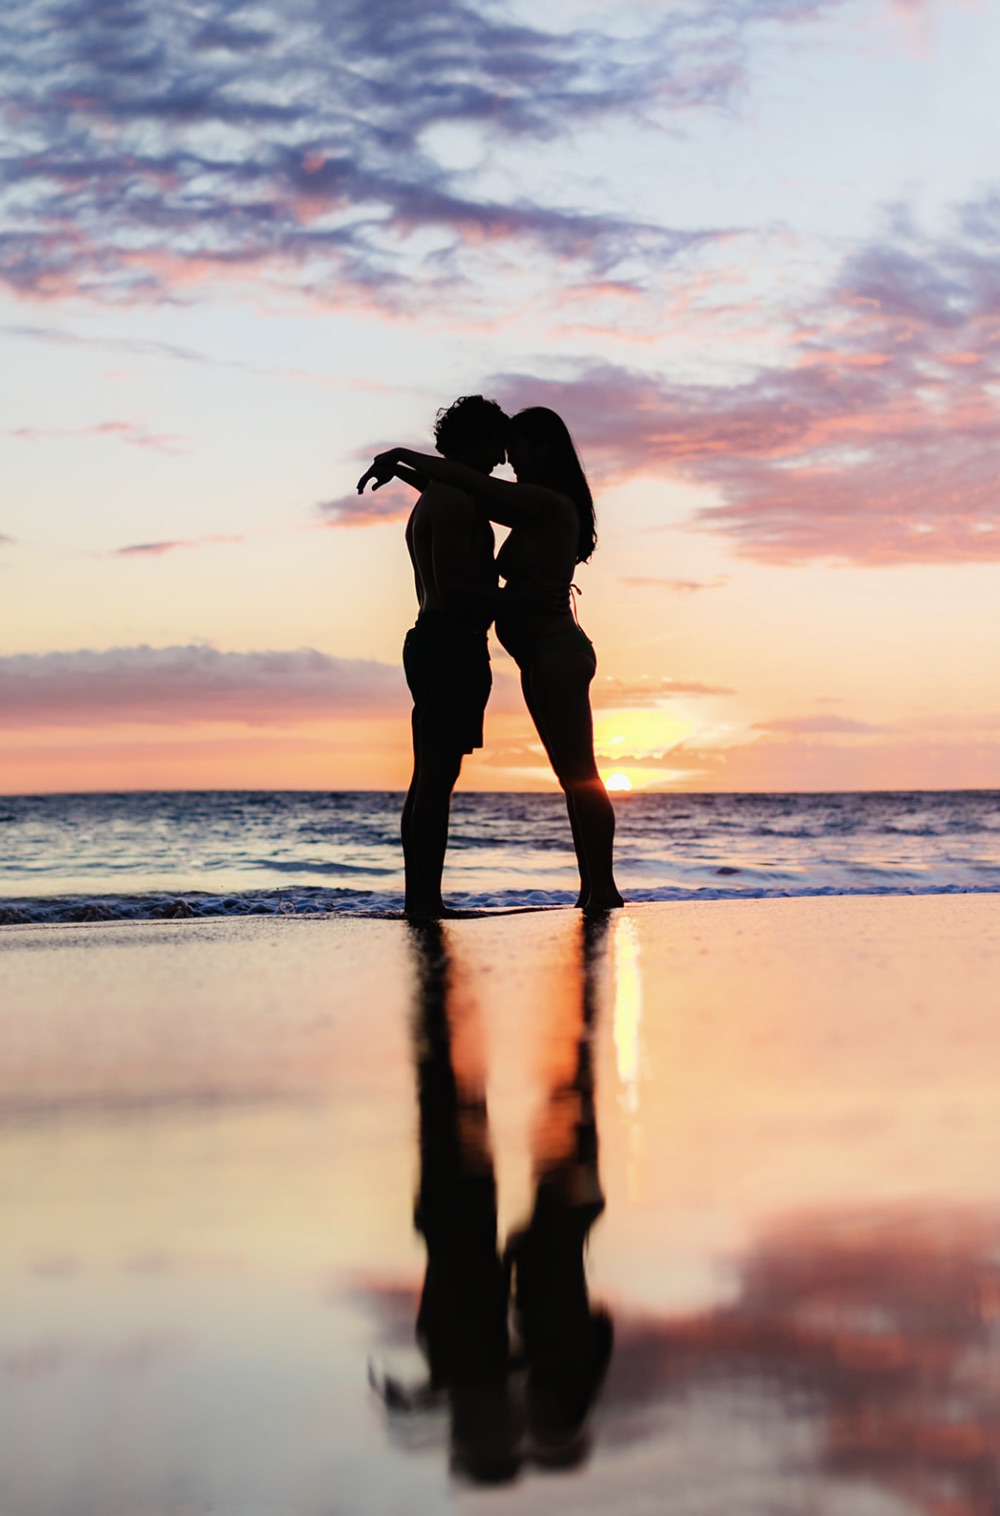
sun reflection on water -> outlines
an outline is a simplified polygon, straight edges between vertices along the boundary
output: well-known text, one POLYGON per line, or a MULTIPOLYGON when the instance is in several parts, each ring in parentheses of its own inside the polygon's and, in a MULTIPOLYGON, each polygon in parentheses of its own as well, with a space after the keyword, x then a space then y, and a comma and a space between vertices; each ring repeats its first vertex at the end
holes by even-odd
POLYGON ((630 1198, 636 1198, 639 1186, 639 1159, 641 1155, 641 1129, 639 1115, 640 1046, 642 1015, 642 986, 639 961, 639 943, 635 923, 627 914, 620 914, 613 925, 612 956, 614 980, 614 1000, 613 1031, 619 1087, 619 1104, 627 1129, 628 1155, 626 1173, 630 1198))

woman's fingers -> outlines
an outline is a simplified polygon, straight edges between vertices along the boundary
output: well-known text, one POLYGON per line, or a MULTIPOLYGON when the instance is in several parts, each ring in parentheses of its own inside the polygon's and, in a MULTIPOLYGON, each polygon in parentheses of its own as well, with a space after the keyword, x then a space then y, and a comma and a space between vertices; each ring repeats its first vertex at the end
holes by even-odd
POLYGON ((363 493, 369 480, 374 480, 373 489, 377 489, 388 482, 393 478, 398 457, 399 449, 392 449, 376 455, 372 464, 358 482, 357 489, 358 494, 363 493))
POLYGON ((380 467, 377 461, 368 469, 358 482, 357 487, 357 493, 363 493, 369 480, 374 480, 373 489, 377 489, 391 480, 393 476, 394 470, 390 468, 380 467))

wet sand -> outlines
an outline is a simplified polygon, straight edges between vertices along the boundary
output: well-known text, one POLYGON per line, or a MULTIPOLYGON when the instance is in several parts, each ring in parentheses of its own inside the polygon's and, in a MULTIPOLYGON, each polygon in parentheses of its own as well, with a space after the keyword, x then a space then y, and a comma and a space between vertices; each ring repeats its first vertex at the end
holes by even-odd
POLYGON ((0 1193, 4 1311, 0 1335, 0 1511, 5 1516, 346 1516, 498 1505, 513 1512, 830 1513, 993 1515, 1000 1507, 1000 896, 778 900, 632 907, 587 939, 572 911, 450 922, 431 940, 394 921, 263 919, 0 928, 0 1193), (427 1030, 437 1015, 446 1028, 467 1141, 495 1167, 501 1239, 529 1215, 537 1176, 596 1126, 598 1157, 573 1162, 607 1202, 589 1237, 590 1299, 611 1309, 616 1343, 586 1456, 572 1472, 542 1472, 528 1455, 510 1484, 489 1491, 449 1472, 449 1408, 391 1414, 368 1385, 369 1367, 410 1386, 423 1374, 412 1331, 427 1252, 413 1224, 421 1129, 427 1146, 427 1030))

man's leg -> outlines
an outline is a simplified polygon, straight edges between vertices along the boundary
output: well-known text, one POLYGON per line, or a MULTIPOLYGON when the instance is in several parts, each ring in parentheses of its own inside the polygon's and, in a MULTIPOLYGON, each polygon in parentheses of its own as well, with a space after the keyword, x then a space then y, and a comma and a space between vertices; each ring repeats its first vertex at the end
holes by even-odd
POLYGON ((414 771, 404 806, 401 829, 405 872, 405 910, 409 915, 436 916, 444 912, 441 884, 447 840, 451 795, 460 772, 463 754, 456 748, 421 743, 414 731, 414 771))
POLYGON ((413 923, 410 937, 417 954, 418 996, 414 1032, 420 1120, 420 1180, 414 1220, 427 1245, 427 1265, 417 1324, 417 1338, 427 1359, 433 1389, 446 1389, 450 1405, 453 1468, 482 1483, 504 1482, 516 1474, 518 1462, 507 1382, 509 1363, 507 1283, 497 1248, 497 1195, 487 1116, 485 1068, 479 1063, 477 1008, 464 997, 453 998, 446 928, 435 922, 413 923))

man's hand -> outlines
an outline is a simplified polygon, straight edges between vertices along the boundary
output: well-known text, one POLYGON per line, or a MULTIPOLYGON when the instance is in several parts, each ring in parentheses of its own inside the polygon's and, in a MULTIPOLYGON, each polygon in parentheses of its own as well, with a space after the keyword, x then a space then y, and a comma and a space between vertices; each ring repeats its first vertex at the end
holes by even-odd
POLYGON ((369 480, 375 480, 372 488, 376 490, 391 481, 395 474, 398 457, 399 449, 393 449, 376 455, 372 464, 357 483, 357 490, 359 494, 363 493, 369 480))

